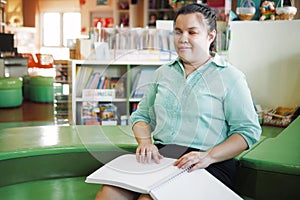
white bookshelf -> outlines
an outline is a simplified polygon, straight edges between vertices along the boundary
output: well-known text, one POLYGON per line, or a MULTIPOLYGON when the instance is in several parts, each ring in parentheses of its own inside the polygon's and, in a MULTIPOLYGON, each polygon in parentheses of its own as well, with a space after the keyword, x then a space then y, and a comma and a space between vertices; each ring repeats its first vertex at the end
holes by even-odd
POLYGON ((72 63, 72 118, 73 124, 81 124, 81 108, 83 100, 82 96, 78 97, 76 95, 76 67, 92 67, 96 71, 104 73, 108 76, 115 77, 126 77, 126 93, 125 98, 113 98, 109 101, 105 100, 100 100, 97 102, 104 103, 109 102, 115 104, 118 108, 118 115, 119 119, 118 124, 120 124, 120 116, 124 115, 129 116, 131 113, 130 107, 132 103, 138 103, 140 100, 140 98, 133 98, 130 96, 134 79, 138 71, 142 68, 149 67, 156 68, 171 61, 160 61, 159 58, 156 60, 147 60, 144 56, 144 60, 140 59, 134 61, 131 56, 128 56, 113 62, 96 60, 73 60, 72 63))

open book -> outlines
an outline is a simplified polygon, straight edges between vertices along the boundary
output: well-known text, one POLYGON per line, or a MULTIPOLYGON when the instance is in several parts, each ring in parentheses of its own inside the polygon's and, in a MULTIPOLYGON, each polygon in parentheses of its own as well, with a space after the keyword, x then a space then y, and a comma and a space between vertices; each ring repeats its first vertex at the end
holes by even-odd
POLYGON ((226 186, 204 169, 200 169, 189 173, 186 169, 180 169, 172 165, 176 159, 166 158, 161 159, 159 164, 153 163, 138 163, 136 160, 135 154, 125 154, 114 159, 99 169, 94 172, 86 178, 86 183, 104 184, 116 186, 140 193, 149 193, 153 199, 161 200, 204 199, 206 200, 211 199, 233 200, 241 198, 226 186))

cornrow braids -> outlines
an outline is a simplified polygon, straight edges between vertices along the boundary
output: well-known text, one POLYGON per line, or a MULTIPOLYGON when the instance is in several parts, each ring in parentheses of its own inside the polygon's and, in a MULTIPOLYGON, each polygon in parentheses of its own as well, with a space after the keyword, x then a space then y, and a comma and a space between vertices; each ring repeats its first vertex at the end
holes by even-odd
MULTIPOLYGON (((201 4, 193 3, 182 7, 182 8, 179 9, 175 16, 174 21, 175 23, 176 21, 178 16, 184 14, 198 13, 202 14, 204 20, 203 20, 206 24, 208 28, 209 33, 210 32, 214 30, 217 30, 216 19, 216 11, 211 8, 201 4)), ((214 51, 215 49, 216 37, 212 43, 211 43, 210 47, 210 51, 214 51)))

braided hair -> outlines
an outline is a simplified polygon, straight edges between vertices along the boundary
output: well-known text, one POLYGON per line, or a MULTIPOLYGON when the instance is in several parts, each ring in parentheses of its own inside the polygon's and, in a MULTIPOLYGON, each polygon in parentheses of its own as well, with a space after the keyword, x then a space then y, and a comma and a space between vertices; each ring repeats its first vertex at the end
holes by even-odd
MULTIPOLYGON (((216 19, 216 13, 213 9, 203 5, 202 4, 192 3, 193 4, 189 4, 179 9, 175 16, 174 21, 175 23, 179 15, 184 14, 198 13, 202 14, 203 18, 203 20, 206 24, 208 28, 209 33, 210 32, 214 30, 217 30, 216 19)), ((213 42, 210 45, 210 51, 214 51, 215 49, 216 37, 213 42)))

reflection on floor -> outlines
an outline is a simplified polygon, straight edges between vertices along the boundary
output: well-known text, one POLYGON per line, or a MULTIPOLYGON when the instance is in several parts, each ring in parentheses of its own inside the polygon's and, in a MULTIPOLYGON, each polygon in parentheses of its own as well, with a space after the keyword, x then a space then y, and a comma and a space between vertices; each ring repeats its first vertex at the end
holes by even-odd
POLYGON ((38 103, 27 101, 23 101, 22 105, 18 107, 10 108, 0 108, 0 128, 15 127, 22 126, 43 125, 50 125, 54 124, 54 108, 53 103, 38 103))

